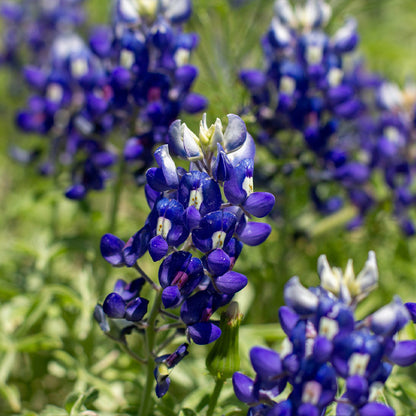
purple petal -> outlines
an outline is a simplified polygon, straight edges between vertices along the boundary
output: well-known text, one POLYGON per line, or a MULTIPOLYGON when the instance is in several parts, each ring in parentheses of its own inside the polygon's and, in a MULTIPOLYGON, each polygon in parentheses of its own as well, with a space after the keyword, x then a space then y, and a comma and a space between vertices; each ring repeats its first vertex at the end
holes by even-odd
POLYGON ((128 161, 138 160, 142 155, 144 151, 144 147, 140 139, 136 138, 137 137, 132 137, 127 140, 124 147, 123 154, 125 160, 128 161))
POLYGON ((297 411, 297 416, 319 416, 321 413, 318 409, 317 407, 310 403, 305 403, 300 405, 297 411))
POLYGON ((230 179, 233 167, 231 162, 228 158, 224 150, 221 145, 217 142, 217 156, 212 170, 213 172, 213 176, 216 181, 224 182, 230 179))
POLYGON ((313 347, 313 356, 316 362, 322 363, 325 362, 330 359, 333 350, 333 346, 332 342, 325 337, 323 336, 318 336, 315 340, 313 347))
POLYGON ((216 249, 209 253, 206 259, 207 264, 209 272, 215 275, 222 275, 230 269, 231 263, 230 257, 228 255, 224 250, 220 249, 216 249))
POLYGON ((180 85, 182 90, 188 90, 191 86, 193 82, 196 78, 198 74, 198 72, 197 68, 191 65, 184 65, 176 69, 175 74, 175 80, 177 85, 180 85))
POLYGON ((191 114, 197 113, 203 110, 207 107, 208 103, 208 100, 203 96, 199 94, 193 93, 189 93, 186 97, 182 104, 183 110, 188 113, 191 114))
POLYGON ((243 204, 244 209, 251 214, 256 217, 261 218, 269 214, 273 207, 275 202, 275 197, 271 193, 265 192, 255 192, 250 194, 246 200, 243 204))
POLYGON ((272 229, 270 225, 265 223, 248 222, 242 231, 239 235, 239 239, 244 243, 250 246, 255 246, 260 244, 264 242, 270 234, 272 229))
POLYGON ((357 414, 355 408, 355 407, 348 403, 344 403, 340 402, 342 403, 338 403, 336 409, 336 416, 356 416, 357 414))
POLYGON ((372 402, 373 403, 369 403, 362 407, 359 411, 360 416, 393 416, 395 415, 395 411, 389 407, 385 406, 385 405, 380 403, 372 402))
POLYGON ((146 199, 150 209, 153 209, 154 205, 159 197, 160 196, 160 192, 153 189, 150 185, 146 184, 145 187, 145 193, 146 199))
POLYGON ((247 284, 247 277, 242 274, 233 271, 229 271, 223 275, 215 278, 215 285, 222 293, 231 295, 239 291, 244 288, 247 284))
POLYGON ((47 74, 42 70, 36 67, 32 66, 26 66, 23 71, 24 77, 27 83, 32 87, 37 89, 41 89, 45 86, 47 79, 47 74))
POLYGON ((176 285, 172 286, 169 286, 164 289, 162 295, 162 301, 165 308, 173 308, 179 305, 179 304, 182 299, 179 289, 176 285))
POLYGON ((167 392, 169 388, 170 383, 170 379, 167 375, 167 377, 164 377, 157 381, 157 384, 155 388, 155 392, 158 398, 160 398, 164 396, 167 392))
POLYGON ((148 228, 149 227, 145 226, 137 232, 134 236, 130 238, 123 250, 123 256, 125 264, 129 267, 133 266, 139 258, 143 256, 147 251, 150 238, 150 233, 148 228))
POLYGON ((159 235, 160 236, 156 236, 150 240, 148 249, 151 257, 154 262, 158 261, 167 255, 169 247, 167 242, 166 241, 163 237, 159 235))
POLYGON ((405 341, 401 341, 396 344, 392 352, 387 356, 391 361, 400 366, 408 366, 414 364, 416 361, 416 340, 407 340, 405 341))
POLYGON ((406 307, 410 315, 411 319, 414 322, 412 323, 416 323, 416 303, 408 302, 409 303, 405 303, 405 307, 406 307))
POLYGON ((208 344, 216 340, 220 337, 221 333, 220 328, 213 324, 209 322, 200 322, 188 327, 188 333, 190 337, 195 343, 199 345, 203 345, 208 344))
POLYGON ((185 211, 185 221, 187 228, 191 231, 199 226, 201 218, 201 215, 194 205, 190 205, 185 211))
POLYGON ((282 328, 286 335, 290 336, 290 334, 292 330, 295 326, 299 319, 299 316, 290 308, 286 306, 282 306, 279 310, 279 320, 282 328))
POLYGON ((361 376, 357 375, 353 375, 348 378, 346 384, 346 391, 345 395, 351 402, 357 406, 360 406, 368 400, 369 387, 367 379, 361 376))
POLYGON ((111 318, 123 318, 125 314, 125 303, 121 296, 114 292, 108 295, 104 301, 103 306, 103 310, 106 315, 111 318))
POLYGON ((101 238, 100 247, 101 254, 105 260, 114 266, 120 266, 124 264, 124 260, 122 252, 123 248, 125 244, 122 240, 115 236, 111 234, 106 234, 101 238))
POLYGON ((251 91, 260 89, 265 86, 266 82, 267 82, 267 78, 263 72, 258 70, 252 69, 248 69, 246 70, 242 70, 240 73, 240 78, 244 85, 251 91))
POLYGON ((68 199, 75 200, 80 200, 84 198, 87 192, 87 190, 85 186, 81 184, 75 184, 66 190, 65 195, 68 199))
POLYGON ((282 373, 282 365, 280 357, 278 353, 273 350, 260 347, 253 347, 250 351, 250 358, 253 368, 260 377, 265 378, 270 378, 278 376, 282 373))
POLYGON ((140 297, 137 297, 137 298, 129 302, 126 307, 125 312, 125 318, 130 321, 137 322, 141 320, 146 313, 147 312, 148 304, 148 300, 140 297))
POLYGON ((241 373, 237 372, 233 374, 232 380, 233 386, 236 397, 241 401, 245 403, 254 403, 257 401, 253 393, 254 383, 252 379, 241 373))

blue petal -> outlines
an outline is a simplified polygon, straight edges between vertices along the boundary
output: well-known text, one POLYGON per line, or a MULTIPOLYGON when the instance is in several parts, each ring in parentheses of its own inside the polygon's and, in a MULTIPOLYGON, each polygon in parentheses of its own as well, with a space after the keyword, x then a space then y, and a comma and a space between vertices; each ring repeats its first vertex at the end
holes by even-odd
POLYGON ((129 267, 133 266, 139 258, 143 256, 147 251, 150 238, 149 226, 145 226, 137 232, 129 241, 126 245, 123 250, 123 256, 125 264, 129 267))
POLYGON ((290 336, 290 334, 292 330, 293 329, 300 318, 299 317, 292 309, 286 306, 282 306, 279 310, 279 318, 280 324, 282 328, 286 335, 290 336))
POLYGON ((173 308, 177 307, 180 303, 182 299, 180 292, 177 286, 173 286, 169 286, 164 289, 162 293, 162 301, 165 308, 173 308))
POLYGON ((182 106, 183 110, 190 114, 192 114, 200 112, 206 108, 208 104, 208 100, 203 96, 199 94, 193 93, 189 93, 186 97, 182 104, 182 106))
POLYGON ((213 176, 216 181, 224 182, 230 179, 232 173, 233 167, 231 162, 228 158, 224 150, 221 145, 217 142, 217 156, 212 169, 213 176))
POLYGON ((416 340, 407 340, 405 341, 401 341, 397 342, 392 352, 388 356, 389 360, 396 364, 400 366, 408 366, 414 364, 416 361, 416 340))
POLYGON ((81 184, 75 184, 66 190, 65 195, 68 199, 76 200, 80 200, 84 198, 87 192, 87 190, 85 186, 81 184))
POLYGON ((278 353, 273 350, 260 347, 253 347, 250 351, 250 358, 253 368, 256 372, 261 378, 271 378, 279 376, 282 372, 282 365, 280 357, 278 353))
POLYGON ((204 345, 213 342, 219 338, 221 334, 220 328, 213 324, 209 322, 200 322, 188 327, 188 333, 190 337, 196 344, 200 345, 204 345))
POLYGON ((125 303, 121 296, 114 292, 108 295, 104 301, 103 306, 103 310, 106 315, 111 318, 124 318, 125 312, 125 303))
POLYGON ((125 314, 125 318, 130 321, 137 322, 141 320, 143 318, 147 311, 149 301, 146 299, 139 297, 137 297, 137 298, 129 302, 126 306, 125 314))
POLYGON ((243 204, 244 209, 252 215, 256 217, 261 218, 269 214, 273 207, 275 202, 275 197, 271 193, 265 192, 255 192, 250 194, 246 200, 243 204))
POLYGON ((215 275, 222 275, 230 269, 231 263, 230 257, 228 255, 224 250, 220 249, 216 249, 209 253, 206 259, 207 267, 209 272, 215 275))
POLYGON ((254 386, 254 382, 248 377, 241 373, 237 372, 233 374, 232 381, 235 394, 237 398, 241 401, 245 403, 253 403, 258 402, 253 392, 254 386))
POLYGON ((101 238, 100 247, 101 254, 105 260, 114 266, 120 266, 124 264, 124 260, 122 252, 123 248, 125 244, 122 240, 115 236, 111 234, 106 234, 101 238))
POLYGON ((151 256, 154 262, 158 261, 164 257, 168 252, 169 247, 167 242, 166 241, 163 237, 159 235, 152 238, 149 243, 149 248, 148 248, 150 256, 151 256))
POLYGON ((238 236, 241 241, 246 244, 250 246, 255 246, 260 244, 264 242, 270 234, 272 229, 270 225, 265 223, 248 222, 238 236))
POLYGON ((372 402, 373 403, 369 403, 362 407, 359 411, 359 415, 362 416, 395 416, 395 411, 391 408, 380 403, 372 402))
POLYGON ((247 284, 247 277, 242 274, 232 271, 230 271, 216 278, 215 279, 215 285, 221 293, 232 295, 244 288, 247 284))

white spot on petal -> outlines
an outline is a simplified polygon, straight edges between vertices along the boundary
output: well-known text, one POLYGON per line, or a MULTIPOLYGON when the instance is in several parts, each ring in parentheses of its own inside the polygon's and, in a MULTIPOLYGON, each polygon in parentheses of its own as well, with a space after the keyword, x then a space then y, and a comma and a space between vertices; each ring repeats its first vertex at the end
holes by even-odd
POLYGON ((189 201, 189 205, 187 206, 195 206, 195 208, 199 210, 200 207, 203 201, 203 198, 202 187, 199 187, 199 188, 195 190, 191 190, 190 195, 189 201))
POLYGON ((334 337, 339 331, 339 327, 338 322, 333 319, 331 319, 327 317, 323 317, 320 319, 319 332, 320 336, 325 336, 328 340, 332 340, 334 337))
POLYGON ((216 231, 218 232, 214 232, 212 236, 212 249, 222 248, 223 247, 226 236, 226 233, 223 231, 216 231))
POLYGON ((246 176, 242 184, 242 189, 246 192, 247 196, 247 197, 251 194, 252 194, 254 189, 253 184, 253 177, 251 176, 246 176))
POLYGON ((353 353, 349 359, 348 364, 349 370, 349 374, 350 376, 355 375, 363 376, 364 375, 367 368, 368 363, 370 359, 370 354, 353 353))
POLYGON ((168 234, 172 227, 172 224, 170 220, 164 217, 159 217, 157 222, 156 233, 157 235, 161 235, 164 239, 166 239, 168 234))

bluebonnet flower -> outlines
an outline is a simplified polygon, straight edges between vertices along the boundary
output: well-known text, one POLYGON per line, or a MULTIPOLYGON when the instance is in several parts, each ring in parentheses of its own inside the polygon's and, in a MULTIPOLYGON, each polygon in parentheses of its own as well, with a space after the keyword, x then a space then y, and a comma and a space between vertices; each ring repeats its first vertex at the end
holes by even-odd
POLYGON ((167 393, 170 383, 170 377, 169 379, 170 370, 178 364, 185 356, 189 354, 188 349, 188 344, 184 343, 179 346, 174 353, 160 356, 155 359, 155 362, 157 365, 155 369, 154 374, 157 383, 156 390, 156 394, 159 398, 163 396, 167 393))
MULTIPOLYGON (((183 23, 190 17, 192 10, 190 1, 141 1, 115 0, 111 25, 94 28, 87 44, 76 34, 72 26, 57 34, 49 46, 44 60, 40 64, 34 61, 24 67, 24 77, 33 92, 25 108, 18 112, 16 122, 22 131, 48 137, 49 154, 46 161, 41 162, 40 171, 44 174, 53 174, 69 168, 71 184, 64 193, 71 199, 83 199, 90 190, 100 190, 104 188, 107 180, 113 176, 112 168, 116 162, 124 160, 139 185, 145 182, 144 173, 151 165, 153 160, 152 152, 155 144, 168 142, 168 127, 182 111, 193 113, 201 111, 208 104, 205 98, 190 91, 198 73, 197 68, 189 64, 190 55, 197 45, 197 35, 183 32, 183 23), (118 129, 124 134, 120 142, 110 140, 110 134, 118 129)), ((19 149, 14 149, 13 154, 21 159, 32 159, 19 149)), ((66 9, 62 9, 62 20, 65 16, 66 9)))
POLYGON ((393 409, 375 401, 377 393, 387 380, 394 365, 407 366, 416 362, 416 340, 398 341, 396 335, 410 320, 414 304, 403 305, 399 298, 359 321, 354 316, 356 305, 377 286, 378 272, 374 251, 370 253, 363 270, 355 277, 351 259, 344 273, 339 269, 330 267, 325 256, 321 256, 318 261, 318 272, 321 281, 320 286, 307 289, 301 285, 298 277, 294 277, 285 285, 284 296, 286 305, 279 309, 280 324, 287 336, 281 353, 262 347, 254 347, 249 354, 256 376, 254 380, 241 373, 235 373, 233 377, 234 390, 238 399, 250 405, 249 415, 322 415, 331 403, 336 403, 336 415, 361 416, 373 414, 394 415, 393 409), (292 389, 287 399, 278 401, 278 397, 289 383, 292 389), (341 397, 337 397, 340 379, 345 379, 345 389, 341 397))
POLYGON ((365 215, 379 203, 380 198, 378 188, 372 185, 373 178, 381 173, 387 189, 393 201, 393 214, 406 234, 411 235, 415 229, 408 210, 413 204, 411 163, 415 95, 414 88, 408 88, 403 92, 390 83, 367 71, 363 63, 354 59, 351 55, 357 48, 359 38, 356 21, 349 19, 331 35, 326 28, 332 11, 325 1, 307 0, 293 8, 288 0, 276 0, 274 16, 268 30, 262 40, 265 62, 265 70, 247 69, 240 71, 240 79, 250 94, 251 102, 247 110, 254 113, 258 127, 257 140, 269 150, 276 160, 274 171, 285 173, 300 169, 305 173, 305 181, 309 185, 312 202, 322 214, 331 214, 343 207, 346 201, 355 206, 357 214, 347 226, 352 229, 362 224, 365 215))
MULTIPOLYGON (((209 344, 220 337, 221 329, 212 317, 218 309, 230 303, 234 295, 247 285, 247 277, 233 270, 244 244, 253 245, 261 244, 271 232, 269 224, 251 221, 252 216, 263 217, 270 212, 274 204, 274 196, 266 192, 253 192, 254 145, 244 123, 238 116, 230 114, 228 125, 224 132, 220 119, 208 128, 205 115, 202 120, 198 136, 178 120, 170 126, 170 143, 179 155, 191 162, 189 171, 177 167, 170 155, 167 144, 160 146, 154 155, 159 167, 150 168, 146 173, 146 196, 151 211, 143 227, 126 242, 111 234, 104 235, 101 240, 101 252, 105 260, 115 267, 135 267, 160 295, 161 316, 174 320, 172 313, 179 310, 175 323, 167 323, 163 328, 181 330, 195 344, 209 344), (158 283, 144 275, 137 262, 148 251, 154 262, 162 260, 159 270, 158 283), (249 202, 253 194, 256 200, 255 207, 249 202)), ((116 290, 104 300, 103 310, 109 318, 125 317, 128 302, 116 290), (111 308, 105 307, 110 302, 111 308)), ((167 369, 164 362, 155 371, 158 397, 166 393, 169 384, 167 369)), ((146 319, 143 313, 144 328, 146 319)))
POLYGON ((2 1, 0 8, 0 17, 3 21, 4 27, 1 38, 2 47, 0 54, 0 64, 9 66, 15 70, 21 70, 28 54, 31 64, 41 66, 48 57, 50 48, 56 37, 70 30, 83 24, 85 20, 85 15, 83 6, 84 0, 67 0, 41 1, 21 0, 19 1, 2 1))

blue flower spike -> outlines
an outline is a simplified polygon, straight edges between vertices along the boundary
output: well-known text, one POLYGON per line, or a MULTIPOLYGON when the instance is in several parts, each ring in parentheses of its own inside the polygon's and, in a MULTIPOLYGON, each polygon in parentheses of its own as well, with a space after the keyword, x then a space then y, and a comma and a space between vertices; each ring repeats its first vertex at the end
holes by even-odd
MULTIPOLYGON (((225 131, 219 118, 209 128, 204 114, 197 135, 177 119, 169 127, 169 145, 162 145, 153 153, 158 166, 147 169, 145 190, 146 198, 151 210, 143 227, 125 242, 112 234, 104 235, 101 242, 101 251, 105 260, 114 266, 135 268, 141 276, 129 283, 120 278, 112 291, 105 299, 102 308, 97 310, 97 321, 105 329, 107 320, 115 320, 118 325, 132 331, 137 330, 143 332, 146 338, 149 325, 153 325, 153 331, 168 331, 169 335, 165 339, 173 341, 184 334, 190 344, 204 345, 214 343, 225 333, 224 343, 228 342, 228 327, 212 319, 213 314, 221 308, 231 304, 236 293, 243 290, 248 283, 248 277, 233 270, 245 244, 258 245, 265 241, 271 232, 270 224, 250 221, 253 216, 264 217, 272 210, 275 201, 274 196, 264 192, 253 192, 254 177, 254 143, 242 119, 230 113, 225 131), (160 262, 157 283, 140 268, 138 261, 147 251, 154 262, 160 262), (160 303, 157 309, 150 307, 148 300, 140 296, 141 290, 148 283, 157 293, 156 297, 160 303), (169 148, 179 156, 190 161, 190 168, 177 167, 169 152, 169 148), (154 312, 159 313, 154 320, 154 312)), ((165 355, 155 359, 156 396, 161 397, 167 393, 171 382, 170 371, 187 353, 187 344, 182 344, 171 356, 165 355)), ((191 70, 185 70, 180 74, 182 83, 186 84, 196 74, 191 70)), ((268 374, 259 382, 263 391, 272 381, 268 374)), ((260 354, 254 361, 268 373, 260 354)), ((126 18, 131 2, 126 2, 123 6, 126 18)), ((279 385, 282 390, 286 382, 285 377, 279 385)), ((284 372, 282 361, 279 374, 284 372)), ((228 378, 236 370, 229 371, 228 378)))
POLYGON ((331 268, 325 256, 320 256, 318 260, 318 272, 321 281, 318 287, 304 288, 297 277, 293 277, 285 286, 284 297, 286 305, 280 308, 279 317, 282 328, 287 336, 280 354, 270 349, 255 346, 250 352, 250 360, 256 376, 252 379, 239 372, 233 375, 233 386, 237 398, 250 406, 247 415, 276 416, 323 415, 331 404, 335 404, 337 416, 395 415, 394 410, 384 404, 374 401, 374 392, 383 386, 391 373, 393 365, 410 366, 416 362, 416 340, 399 340, 397 333, 412 319, 413 303, 403 304, 397 296, 393 301, 365 318, 357 320, 354 316, 357 305, 377 285, 378 273, 375 253, 371 251, 363 268, 356 278, 350 259, 344 273, 339 268, 331 268), (288 397, 279 398, 287 383, 292 385, 288 397), (338 397, 339 385, 344 386, 342 395, 338 397))

